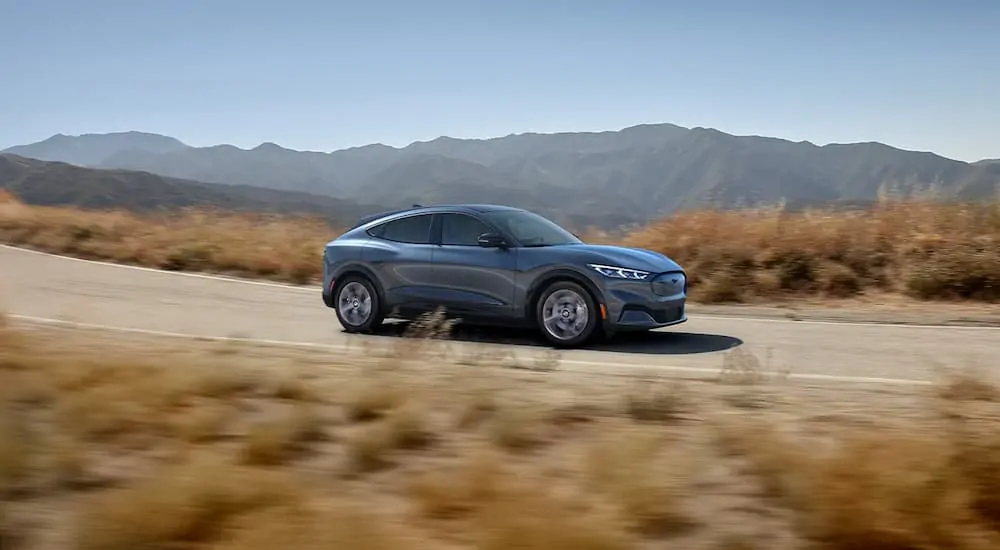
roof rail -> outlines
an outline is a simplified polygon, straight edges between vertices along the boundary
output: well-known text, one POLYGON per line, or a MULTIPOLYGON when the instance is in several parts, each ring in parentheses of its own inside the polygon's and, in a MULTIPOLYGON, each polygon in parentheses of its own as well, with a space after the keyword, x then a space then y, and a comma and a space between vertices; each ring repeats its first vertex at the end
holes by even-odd
POLYGON ((369 222, 383 217, 405 212, 415 208, 420 208, 419 204, 411 207, 386 211, 370 214, 359 219, 350 229, 354 229, 369 222))

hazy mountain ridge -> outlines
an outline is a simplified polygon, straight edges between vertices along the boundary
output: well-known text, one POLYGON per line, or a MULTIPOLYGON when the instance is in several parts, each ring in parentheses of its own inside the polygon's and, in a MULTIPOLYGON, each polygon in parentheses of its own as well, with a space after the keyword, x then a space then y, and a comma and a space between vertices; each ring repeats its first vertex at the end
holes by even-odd
POLYGON ((28 204, 56 206, 74 206, 89 209, 124 209, 139 212, 167 211, 191 206, 214 207, 234 211, 261 212, 320 215, 335 223, 351 223, 362 213, 370 213, 381 209, 327 196, 238 185, 213 184, 161 176, 152 173, 117 169, 98 169, 51 161, 45 161, 4 153, 0 157, 0 189, 6 189, 28 204))
MULTIPOLYGON (((589 219, 600 225, 625 221, 640 222, 678 209, 712 205, 724 208, 778 203, 812 204, 872 201, 885 194, 901 196, 924 195, 969 199, 995 197, 1000 187, 1000 163, 966 163, 930 153, 902 150, 878 142, 824 145, 758 136, 737 136, 706 128, 689 129, 671 124, 645 124, 616 131, 543 134, 528 133, 485 139, 438 138, 398 148, 377 144, 324 153, 297 151, 266 143, 249 150, 226 145, 207 147, 177 147, 125 146, 96 161, 96 166, 146 171, 166 176, 218 183, 241 184, 330 195, 390 207, 420 202, 503 202, 536 209, 562 218, 589 219)), ((59 156, 52 142, 19 147, 22 155, 31 156, 37 146, 50 158, 59 156)), ((66 157, 74 150, 66 145, 66 157)))
POLYGON ((57 134, 45 140, 32 144, 11 147, 0 152, 41 160, 65 162, 82 166, 95 166, 112 156, 131 150, 143 153, 160 154, 183 150, 190 147, 176 138, 145 132, 129 131, 100 134, 85 134, 78 136, 72 136, 57 134))

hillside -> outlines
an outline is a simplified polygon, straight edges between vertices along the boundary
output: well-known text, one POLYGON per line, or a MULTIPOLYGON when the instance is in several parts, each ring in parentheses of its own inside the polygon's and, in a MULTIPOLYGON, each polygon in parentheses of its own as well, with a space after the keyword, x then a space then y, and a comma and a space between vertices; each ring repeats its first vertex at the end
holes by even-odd
POLYGON ((213 207, 231 211, 321 215, 334 223, 342 223, 378 209, 331 197, 247 186, 213 184, 167 177, 138 171, 85 168, 60 162, 49 162, 0 153, 0 189, 9 191, 28 204, 51 206, 73 206, 86 209, 121 209, 138 212, 166 211, 191 207, 213 207))
MULTIPOLYGON (((459 139, 444 137, 397 148, 377 144, 325 153, 297 151, 269 143, 247 150, 228 145, 198 148, 186 146, 160 150, 129 143, 91 164, 107 168, 141 170, 172 177, 228 184, 242 184, 331 195, 362 202, 397 206, 420 202, 505 202, 532 208, 567 223, 591 223, 603 227, 648 221, 677 210, 711 206, 728 208, 785 202, 793 207, 803 205, 870 202, 887 195, 896 197, 927 196, 964 199, 993 198, 1000 188, 1000 165, 987 162, 971 164, 929 153, 902 150, 879 143, 836 144, 824 146, 767 137, 730 135, 713 129, 688 129, 667 123, 634 126, 619 131, 513 135, 489 139, 459 139)), ((75 149, 66 144, 67 159, 75 149)), ((59 156, 51 146, 45 154, 59 156)))

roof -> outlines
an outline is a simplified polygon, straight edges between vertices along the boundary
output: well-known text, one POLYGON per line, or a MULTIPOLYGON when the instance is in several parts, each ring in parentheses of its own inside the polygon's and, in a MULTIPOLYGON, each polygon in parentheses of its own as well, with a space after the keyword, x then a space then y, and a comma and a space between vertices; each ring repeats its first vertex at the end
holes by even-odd
POLYGON ((481 213, 485 212, 505 210, 521 210, 514 207, 504 205, 486 204, 443 204, 439 205, 431 205, 427 206, 415 205, 413 207, 394 210, 373 214, 363 217, 356 223, 354 227, 358 227, 367 223, 384 218, 406 213, 415 213, 422 212, 431 213, 443 211, 461 211, 481 213))

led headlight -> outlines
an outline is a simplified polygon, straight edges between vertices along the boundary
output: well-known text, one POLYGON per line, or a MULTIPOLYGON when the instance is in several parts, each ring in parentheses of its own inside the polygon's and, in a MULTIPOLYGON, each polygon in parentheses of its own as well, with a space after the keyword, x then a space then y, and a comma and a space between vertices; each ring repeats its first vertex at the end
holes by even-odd
POLYGON ((650 272, 620 267, 595 264, 588 264, 589 267, 597 271, 603 275, 612 278, 631 280, 645 280, 650 276, 650 272))

